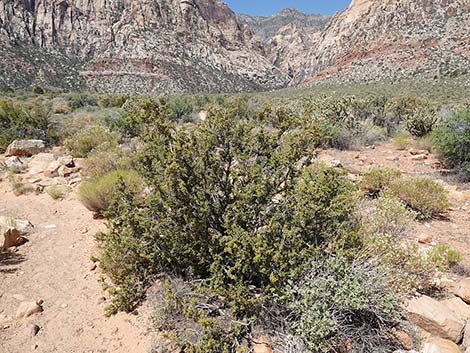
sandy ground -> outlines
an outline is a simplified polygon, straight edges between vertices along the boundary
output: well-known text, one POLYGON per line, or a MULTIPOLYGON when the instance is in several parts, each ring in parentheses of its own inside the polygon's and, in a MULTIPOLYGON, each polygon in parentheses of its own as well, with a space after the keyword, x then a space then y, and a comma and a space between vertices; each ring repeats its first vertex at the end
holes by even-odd
MULTIPOLYGON (((104 316, 103 292, 99 281, 99 269, 91 271, 91 256, 97 252, 93 234, 104 228, 103 221, 93 219, 93 215, 82 206, 73 191, 63 201, 55 201, 48 194, 19 196, 13 196, 8 181, 0 181, 0 214, 28 220, 35 226, 27 244, 21 247, 14 254, 0 253, 0 353, 51 352, 70 353, 147 353, 151 335, 146 330, 146 312, 135 315, 122 313, 110 318, 104 316), (15 319, 16 309, 21 302, 43 300, 44 312, 21 320, 15 319), (27 332, 27 326, 32 323, 41 327, 39 332, 34 338, 27 332)), ((470 184, 454 184, 439 175, 440 164, 434 155, 423 161, 414 161, 408 151, 399 151, 389 142, 378 146, 360 151, 341 151, 331 150, 322 152, 318 158, 329 163, 340 162, 355 175, 375 165, 395 167, 410 175, 428 175, 440 180, 449 191, 453 206, 449 213, 449 220, 438 220, 418 224, 414 236, 417 240, 422 233, 431 235, 433 245, 440 242, 448 243, 463 254, 463 266, 470 270, 470 184)))
POLYGON ((449 191, 449 198, 453 206, 448 212, 449 220, 434 220, 424 223, 417 223, 414 236, 416 241, 424 234, 431 238, 430 245, 445 243, 457 250, 463 255, 462 264, 470 277, 470 183, 458 183, 450 177, 443 176, 441 162, 433 155, 429 155, 426 160, 416 161, 408 150, 398 150, 393 143, 384 143, 371 148, 366 148, 360 151, 347 151, 329 150, 321 152, 318 158, 328 163, 334 163, 339 162, 353 174, 359 174, 373 166, 380 166, 397 168, 406 174, 417 177, 429 176, 437 180, 449 191))
POLYGON ((48 194, 15 197, 10 191, 7 182, 0 183, 0 214, 28 220, 35 226, 27 244, 19 248, 16 254, 0 254, 0 353, 48 352, 75 353, 100 353, 113 352, 134 353, 147 352, 148 340, 143 329, 145 325, 142 318, 134 315, 120 314, 107 319, 104 315, 104 303, 100 303, 104 295, 98 281, 99 269, 92 272, 90 256, 96 252, 94 237, 97 231, 104 228, 103 222, 92 218, 92 213, 83 208, 73 192, 64 201, 54 201, 48 194), (21 320, 14 319, 19 302, 43 300, 44 312, 21 320), (31 323, 38 325, 40 330, 36 337, 31 337, 25 328, 31 323))

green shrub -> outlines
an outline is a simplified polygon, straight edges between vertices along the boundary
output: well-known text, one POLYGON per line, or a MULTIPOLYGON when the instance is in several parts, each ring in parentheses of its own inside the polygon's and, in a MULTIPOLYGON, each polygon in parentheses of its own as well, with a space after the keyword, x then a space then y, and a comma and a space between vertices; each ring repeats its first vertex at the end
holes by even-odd
POLYGON ((76 132, 72 135, 64 140, 64 145, 74 157, 86 157, 95 149, 101 145, 106 144, 109 146, 117 145, 120 139, 120 135, 115 132, 111 132, 108 128, 101 126, 89 126, 76 132))
POLYGON ((51 107, 39 100, 35 100, 30 102, 19 102, 6 98, 4 99, 0 98, 0 152, 3 152, 10 143, 16 139, 21 139, 32 138, 45 140, 48 144, 55 142, 56 135, 55 130, 49 122, 51 107))
MULTIPOLYGON (((110 289, 114 295, 110 310, 131 310, 139 301, 150 278, 163 272, 180 276, 189 282, 195 281, 215 297, 223 298, 224 312, 230 312, 238 322, 248 322, 257 317, 263 306, 291 280, 295 280, 310 263, 311 258, 319 252, 355 246, 357 239, 356 228, 352 218, 355 200, 355 186, 341 167, 329 168, 322 164, 312 164, 312 158, 319 143, 318 126, 287 111, 266 111, 255 117, 248 117, 236 108, 213 109, 206 120, 197 125, 177 126, 166 118, 165 106, 159 105, 159 116, 153 111, 143 118, 146 144, 139 154, 139 169, 152 193, 142 200, 134 198, 123 190, 106 214, 109 219, 109 231, 99 237, 101 252, 101 266, 112 281, 110 289)), ((237 333, 221 331, 215 326, 198 346, 206 348, 205 352, 220 352, 220 345, 212 346, 216 336, 222 343, 237 333)), ((220 319, 220 312, 212 311, 210 321, 220 319)), ((193 319, 204 325, 206 317, 196 315, 193 319)), ((186 352, 203 351, 184 346, 186 352)))
POLYGON ((104 108, 121 108, 126 102, 129 98, 129 96, 121 95, 111 95, 107 94, 102 96, 99 99, 99 105, 104 108))
POLYGON ((440 126, 434 131, 432 138, 434 146, 445 161, 446 165, 461 172, 462 178, 465 180, 470 180, 470 110, 466 110, 458 113, 453 114, 446 118, 440 126))
POLYGON ((80 200, 88 210, 98 213, 101 213, 109 208, 110 204, 118 189, 119 184, 123 182, 129 193, 136 194, 142 189, 140 179, 136 171, 132 171, 117 170, 95 180, 83 182, 80 186, 79 195, 80 200))
POLYGON ((88 106, 98 106, 98 101, 96 97, 90 94, 86 93, 72 93, 74 94, 69 94, 66 98, 68 106, 72 109, 72 111, 88 106))
POLYGON ((346 351, 356 353, 372 353, 392 350, 399 348, 387 331, 389 326, 398 320, 397 299, 388 287, 388 277, 385 271, 380 271, 371 263, 357 261, 352 264, 344 258, 333 256, 316 259, 311 268, 300 281, 288 289, 288 305, 292 312, 288 319, 291 323, 295 335, 303 341, 305 348, 301 351, 310 353, 338 351, 346 351))
POLYGON ((361 183, 360 181, 361 188, 372 196, 378 196, 378 194, 387 188, 392 182, 398 178, 400 178, 402 174, 400 170, 394 168, 380 167, 373 167, 369 169, 369 170, 362 174, 361 183))
POLYGON ((435 126, 438 121, 438 111, 437 107, 431 104, 424 104, 417 107, 413 112, 409 113, 405 116, 405 126, 408 132, 412 135, 417 137, 421 137, 425 136, 431 132, 435 126))
POLYGON ((448 194, 442 185, 429 178, 422 178, 416 179, 405 177, 403 177, 391 183, 388 189, 389 192, 397 197, 413 210, 417 212, 420 219, 424 220, 442 216, 450 206, 447 194, 448 194))

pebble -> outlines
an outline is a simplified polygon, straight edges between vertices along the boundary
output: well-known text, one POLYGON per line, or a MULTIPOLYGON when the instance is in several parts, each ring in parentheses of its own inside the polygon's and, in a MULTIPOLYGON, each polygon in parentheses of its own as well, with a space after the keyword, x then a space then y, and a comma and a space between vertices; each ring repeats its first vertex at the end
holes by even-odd
POLYGON ((32 337, 36 336, 40 330, 40 327, 38 325, 32 324, 28 324, 26 328, 26 331, 29 336, 32 337))
POLYGON ((95 271, 97 267, 97 264, 95 263, 93 263, 91 264, 89 269, 91 270, 89 271, 95 271))
POLYGON ((53 229, 57 228, 57 226, 52 224, 51 225, 47 225, 46 224, 45 229, 53 229))
POLYGON ((114 327, 111 331, 112 334, 114 335, 118 333, 119 329, 118 327, 114 327))
POLYGON ((61 304, 61 308, 65 309, 69 306, 68 305, 64 303, 65 304, 61 304))
POLYGON ((421 234, 418 239, 418 242, 421 244, 429 244, 431 242, 432 238, 432 236, 428 234, 421 234))
POLYGON ((97 300, 97 304, 99 305, 104 303, 104 301, 105 303, 107 299, 104 297, 99 297, 97 300))

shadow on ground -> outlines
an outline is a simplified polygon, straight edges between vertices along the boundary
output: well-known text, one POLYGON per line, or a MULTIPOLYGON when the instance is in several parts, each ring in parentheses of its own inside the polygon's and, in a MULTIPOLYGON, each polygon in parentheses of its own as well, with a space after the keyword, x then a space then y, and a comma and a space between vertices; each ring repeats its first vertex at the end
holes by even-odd
POLYGON ((0 274, 5 274, 14 273, 18 268, 17 264, 18 265, 24 261, 26 260, 25 256, 17 253, 4 252, 0 252, 0 274))

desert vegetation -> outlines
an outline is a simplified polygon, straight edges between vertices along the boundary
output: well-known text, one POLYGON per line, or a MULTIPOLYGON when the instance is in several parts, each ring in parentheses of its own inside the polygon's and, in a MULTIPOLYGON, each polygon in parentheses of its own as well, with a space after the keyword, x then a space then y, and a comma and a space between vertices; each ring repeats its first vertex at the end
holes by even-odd
MULTIPOLYGON (((399 304, 410 293, 435 291, 433 281, 437 273, 453 270, 460 260, 460 254, 445 244, 434 244, 421 252, 409 239, 419 222, 445 218, 450 205, 447 191, 434 179, 424 176, 408 176, 398 169, 374 166, 354 179, 349 170, 338 164, 326 164, 316 159, 322 149, 359 150, 392 139, 399 150, 415 148, 417 156, 434 148, 442 157, 442 162, 462 180, 468 177, 468 111, 456 105, 411 97, 363 96, 306 96, 286 101, 265 95, 183 96, 157 99, 137 97, 35 92, 29 95, 0 98, 0 116, 4 129, 0 147, 4 150, 14 139, 41 138, 50 146, 60 144, 75 158, 83 158, 82 181, 78 189, 79 198, 87 209, 106 219, 108 229, 96 236, 100 249, 98 260, 104 275, 102 283, 112 298, 106 309, 108 316, 123 311, 133 312, 147 297, 153 303, 152 327, 166 338, 158 344, 196 353, 248 352, 260 337, 268 337, 271 343, 285 352, 391 352, 401 345, 394 332, 403 329, 404 316, 399 304)), ((45 190, 55 201, 64 198, 69 189, 51 185, 45 190)), ((10 170, 9 179, 16 193, 25 193, 24 186, 15 178, 19 171, 10 170)))

